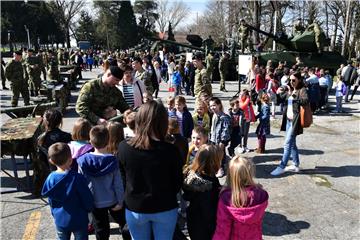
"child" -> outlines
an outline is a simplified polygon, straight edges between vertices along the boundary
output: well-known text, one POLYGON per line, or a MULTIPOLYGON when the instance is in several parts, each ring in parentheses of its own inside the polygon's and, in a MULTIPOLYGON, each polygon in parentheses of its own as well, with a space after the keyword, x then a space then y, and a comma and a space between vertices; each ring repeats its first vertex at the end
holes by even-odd
POLYGON ((343 79, 339 78, 337 84, 336 82, 335 87, 336 105, 336 109, 331 112, 337 113, 341 113, 342 111, 342 100, 344 95, 345 97, 347 90, 347 88, 345 84, 342 80, 343 79))
POLYGON ((130 110, 126 110, 124 113, 124 118, 123 120, 127 127, 125 128, 124 129, 124 137, 125 139, 129 139, 134 136, 135 124, 135 120, 136 112, 134 112, 130 110))
POLYGON ((265 151, 266 135, 270 134, 270 119, 269 96, 265 93, 264 93, 261 98, 261 110, 255 118, 260 119, 260 122, 256 129, 256 132, 258 140, 258 147, 256 151, 258 153, 265 153, 265 151))
POLYGON ((174 108, 175 104, 175 98, 173 96, 169 96, 166 100, 167 105, 168 115, 170 117, 174 117, 175 115, 176 109, 174 108))
POLYGON ((262 222, 268 202, 268 193, 262 189, 261 185, 255 183, 253 179, 255 175, 255 168, 251 160, 236 156, 229 162, 229 170, 227 178, 227 186, 220 194, 217 212, 217 219, 216 230, 212 240, 230 240, 247 239, 262 240, 262 222))
POLYGON ((190 202, 186 212, 187 216, 187 223, 189 235, 192 240, 211 240, 216 226, 216 214, 219 192, 221 186, 216 176, 216 173, 220 167, 223 151, 217 145, 201 145, 189 170, 186 174, 183 187, 184 193, 183 198, 190 202))
POLYGON ((179 65, 176 65, 174 71, 172 75, 172 77, 171 81, 172 85, 175 89, 174 95, 175 97, 179 95, 181 91, 181 84, 182 80, 181 75, 179 71, 179 65))
POLYGON ((242 138, 242 143, 243 149, 242 153, 248 152, 250 151, 247 147, 247 143, 249 130, 251 122, 255 122, 255 116, 250 97, 249 91, 246 89, 244 89, 240 97, 239 98, 239 105, 240 107, 243 111, 245 116, 240 125, 242 138))
POLYGON ((116 157, 107 151, 107 148, 109 140, 109 132, 105 126, 101 125, 97 125, 92 128, 90 132, 90 142, 94 148, 94 152, 84 154, 84 155, 78 158, 79 170, 87 179, 92 193, 94 197, 94 201, 95 207, 92 213, 94 221, 95 233, 97 239, 109 239, 110 233, 110 227, 108 213, 112 216, 115 221, 120 224, 121 220, 121 215, 120 211, 123 206, 124 193, 122 180, 117 159, 116 157))
POLYGON ((93 151, 93 148, 89 141, 90 140, 89 133, 91 129, 91 124, 88 120, 83 118, 80 118, 75 121, 72 132, 71 136, 73 140, 68 144, 70 148, 73 161, 71 167, 74 171, 78 171, 78 165, 76 159, 80 156, 88 152, 93 151))
POLYGON ((171 143, 175 145, 178 148, 181 155, 183 161, 182 164, 183 166, 186 162, 186 160, 188 152, 188 144, 187 139, 183 137, 180 133, 180 130, 178 122, 175 118, 169 118, 168 127, 168 133, 166 137, 166 141, 171 143))
POLYGON ((191 165, 196 154, 200 147, 208 142, 208 133, 203 127, 199 126, 198 126, 194 128, 192 132, 192 138, 190 147, 188 152, 186 161, 185 168, 190 165, 191 165))
MULTIPOLYGON (((269 73, 269 79, 268 83, 267 92, 269 94, 271 101, 271 115, 273 119, 275 119, 276 105, 276 94, 277 90, 279 87, 279 81, 276 79, 275 78, 273 73, 269 73)), ((261 101, 261 96, 260 99, 261 101)), ((262 103, 261 104, 262 106, 262 103)))
POLYGON ((75 239, 88 239, 88 214, 93 208, 93 198, 84 177, 76 172, 71 170, 70 168, 72 161, 71 151, 68 145, 64 143, 55 143, 49 147, 48 153, 49 155, 49 162, 56 166, 57 170, 51 173, 47 178, 42 189, 42 195, 48 197, 52 215, 54 217, 57 233, 59 239, 70 239, 71 233, 74 234, 75 239))
POLYGON ((106 126, 109 132, 109 142, 107 147, 107 151, 110 153, 111 153, 116 156, 116 155, 118 151, 118 146, 121 141, 124 140, 124 133, 122 125, 118 122, 108 122, 106 126))
POLYGON ((59 142, 68 143, 72 140, 71 138, 71 134, 63 131, 60 128, 62 124, 62 114, 59 110, 55 109, 46 110, 43 116, 43 125, 45 129, 45 132, 39 136, 38 141, 38 148, 39 164, 34 164, 34 172, 36 172, 35 183, 35 189, 34 194, 37 195, 40 193, 41 187, 43 185, 44 181, 49 173, 50 169, 53 170, 57 169, 53 166, 49 166, 48 159, 48 148, 53 144, 59 142))
POLYGON ((223 155, 224 157, 221 163, 221 167, 217 173, 217 177, 222 177, 224 176, 224 172, 226 161, 225 148, 230 140, 231 128, 231 120, 229 116, 224 113, 222 104, 220 99, 216 97, 212 97, 210 100, 210 108, 211 110, 214 114, 212 118, 212 123, 210 137, 210 141, 214 144, 219 146, 222 150, 224 154, 223 155))
POLYGON ((232 129, 230 139, 230 145, 228 149, 229 154, 230 156, 234 156, 234 151, 237 146, 241 143, 240 128, 240 124, 243 118, 244 118, 244 114, 242 110, 239 107, 239 102, 237 97, 234 97, 230 100, 230 104, 231 108, 229 109, 229 113, 231 120, 232 129))
POLYGON ((153 100, 153 99, 152 95, 147 92, 144 92, 143 95, 143 102, 144 104, 148 102, 153 100))
POLYGON ((193 120, 191 115, 187 108, 185 98, 182 96, 176 96, 175 101, 175 105, 176 113, 175 117, 176 117, 180 127, 180 131, 181 135, 187 139, 191 139, 191 135, 194 125, 193 120))
POLYGON ((207 132, 208 134, 210 131, 210 117, 209 117, 207 104, 203 101, 197 101, 195 108, 195 113, 193 114, 193 118, 194 126, 200 126, 204 128, 207 132))

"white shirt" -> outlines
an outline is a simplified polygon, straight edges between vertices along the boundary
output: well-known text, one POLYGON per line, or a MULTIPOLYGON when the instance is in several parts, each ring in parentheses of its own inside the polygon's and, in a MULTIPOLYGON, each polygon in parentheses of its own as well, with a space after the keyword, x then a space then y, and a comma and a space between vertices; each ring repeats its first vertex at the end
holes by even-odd
POLYGON ((288 99, 287 112, 287 118, 291 120, 293 119, 293 98, 291 95, 288 99))

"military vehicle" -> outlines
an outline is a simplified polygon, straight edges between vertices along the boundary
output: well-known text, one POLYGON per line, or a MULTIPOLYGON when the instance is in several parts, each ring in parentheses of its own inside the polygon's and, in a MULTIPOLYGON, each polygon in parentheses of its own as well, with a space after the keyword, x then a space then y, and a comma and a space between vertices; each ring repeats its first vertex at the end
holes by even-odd
MULTIPOLYGON (((256 28, 250 25, 246 25, 252 30, 258 32, 264 35, 273 40, 280 45, 281 50, 277 51, 267 52, 257 52, 254 56, 259 60, 260 64, 265 65, 268 60, 271 60, 276 63, 280 61, 286 61, 288 66, 292 66, 296 63, 295 58, 299 57, 305 66, 313 67, 317 67, 324 68, 330 70, 334 74, 339 67, 341 63, 346 63, 346 59, 338 52, 323 51, 319 54, 315 40, 315 35, 314 31, 305 30, 302 34, 289 38, 284 34, 277 34, 277 36, 274 35, 256 28)), ((328 42, 324 34, 320 34, 320 40, 324 46, 328 46, 328 42)))
POLYGON ((48 103, 43 103, 35 105, 32 105, 17 107, 1 108, 0 111, 1 114, 5 113, 6 114, 10 117, 14 119, 15 118, 22 118, 27 117, 30 115, 35 118, 35 115, 43 115, 43 114, 47 109, 58 106, 56 102, 50 102, 48 103))

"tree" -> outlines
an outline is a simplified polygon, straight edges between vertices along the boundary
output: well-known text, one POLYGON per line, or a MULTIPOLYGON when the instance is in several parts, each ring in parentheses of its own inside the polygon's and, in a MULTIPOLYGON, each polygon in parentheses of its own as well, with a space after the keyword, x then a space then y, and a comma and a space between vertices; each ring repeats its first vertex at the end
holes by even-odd
POLYGON ((138 15, 139 19, 139 23, 138 23, 140 34, 144 36, 154 31, 154 25, 156 21, 158 18, 158 13, 156 13, 157 6, 156 2, 152 0, 146 1, 139 0, 135 0, 134 7, 134 12, 138 15))
POLYGON ((80 16, 80 18, 78 22, 78 27, 77 25, 75 33, 74 35, 76 40, 78 41, 82 40, 86 40, 89 41, 93 46, 95 43, 95 36, 96 36, 95 32, 95 28, 93 19, 91 17, 88 12, 84 11, 81 11, 80 16))
POLYGON ((56 17, 56 19, 58 23, 62 28, 65 33, 65 35, 67 47, 70 47, 70 30, 75 31, 72 30, 74 17, 80 12, 85 4, 85 1, 77 1, 59 0, 49 1, 49 5, 53 13, 56 17))
POLYGON ((157 24, 160 32, 165 32, 165 30, 169 23, 171 23, 173 29, 175 29, 180 22, 188 16, 190 9, 184 2, 180 1, 175 1, 170 5, 168 0, 161 0, 158 2, 157 15, 158 13, 158 18, 156 21, 157 24))
POLYGON ((118 23, 119 33, 118 31, 119 37, 119 47, 122 49, 128 48, 136 45, 138 42, 137 27, 136 20, 131 3, 130 1, 123 1, 122 0, 120 9, 118 13, 118 23))

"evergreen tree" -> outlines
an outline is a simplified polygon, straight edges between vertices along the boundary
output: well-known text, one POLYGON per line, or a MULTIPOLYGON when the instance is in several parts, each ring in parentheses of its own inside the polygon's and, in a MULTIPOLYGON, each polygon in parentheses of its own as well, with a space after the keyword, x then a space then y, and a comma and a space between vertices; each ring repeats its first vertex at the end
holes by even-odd
POLYGON ((77 29, 76 27, 75 37, 77 41, 85 40, 89 41, 93 46, 95 43, 95 29, 94 22, 90 15, 86 11, 82 11, 80 14, 80 20, 79 18, 77 29))
POLYGON ((155 1, 151 0, 147 1, 139 0, 135 0, 134 9, 135 13, 138 14, 139 18, 139 24, 138 22, 139 27, 139 31, 142 36, 146 36, 153 32, 155 28, 155 22, 158 18, 159 17, 157 13, 156 12, 157 8, 157 4, 155 1))
POLYGON ((137 31, 137 27, 136 20, 131 3, 130 1, 122 1, 120 5, 120 9, 118 13, 118 21, 117 19, 118 24, 117 25, 119 30, 118 33, 119 40, 118 42, 119 46, 118 47, 122 49, 128 48, 133 46, 137 44, 138 40, 137 31))

